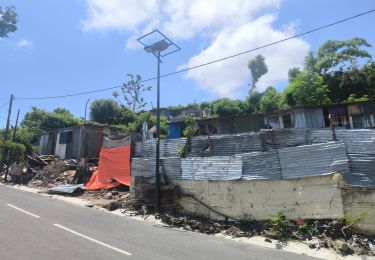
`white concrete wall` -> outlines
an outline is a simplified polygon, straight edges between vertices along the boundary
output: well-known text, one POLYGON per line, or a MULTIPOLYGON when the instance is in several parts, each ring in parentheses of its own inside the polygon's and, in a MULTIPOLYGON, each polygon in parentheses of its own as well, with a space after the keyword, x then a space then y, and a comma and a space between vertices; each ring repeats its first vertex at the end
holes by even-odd
MULTIPOLYGON (((287 218, 294 219, 299 218, 310 219, 339 218, 344 215, 343 203, 341 194, 342 178, 341 174, 332 174, 328 175, 287 180, 246 180, 224 181, 191 181, 183 180, 177 181, 183 192, 190 193, 213 209, 230 217, 242 219, 249 219, 265 220, 273 216, 279 211, 284 210, 287 218)), ((202 205, 191 198, 187 197, 183 197, 178 201, 183 208, 183 211, 215 219, 222 219, 222 217, 202 205)))
POLYGON ((375 235, 375 190, 351 189, 343 189, 342 191, 344 206, 344 214, 352 218, 357 218, 364 214, 364 217, 361 222, 359 222, 356 226, 359 230, 365 233, 375 235))

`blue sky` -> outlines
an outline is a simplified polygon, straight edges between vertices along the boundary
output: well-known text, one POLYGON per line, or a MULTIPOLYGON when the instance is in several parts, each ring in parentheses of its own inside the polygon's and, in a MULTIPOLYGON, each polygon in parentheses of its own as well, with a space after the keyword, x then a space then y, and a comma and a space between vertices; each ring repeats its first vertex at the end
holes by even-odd
MULTIPOLYGON (((156 59, 151 55, 146 53, 133 39, 155 28, 159 28, 182 47, 181 51, 165 58, 162 68, 162 74, 176 71, 177 69, 202 63, 248 49, 368 10, 375 8, 374 0, 355 1, 339 0, 326 1, 320 0, 299 1, 295 0, 259 0, 207 1, 203 0, 185 1, 159 0, 63 0, 58 1, 38 0, 32 1, 12 0, 2 0, 0 6, 15 5, 19 16, 18 30, 7 38, 0 41, 0 82, 1 86, 0 105, 8 101, 11 93, 18 97, 37 97, 61 95, 117 86, 126 81, 128 73, 139 74, 145 79, 156 76, 156 59)), ((264 54, 270 72, 260 79, 259 91, 272 84, 281 90, 286 86, 287 71, 290 66, 301 66, 306 52, 315 50, 328 39, 344 40, 354 37, 363 37, 375 46, 375 36, 373 29, 375 22, 375 12, 364 17, 269 48, 214 65, 162 79, 162 106, 174 105, 211 100, 221 97, 245 98, 250 77, 247 68, 247 61, 258 53, 264 54)), ((15 100, 12 120, 15 120, 17 108, 21 108, 21 116, 35 106, 49 110, 59 107, 67 107, 77 116, 83 116, 86 99, 112 98, 112 91, 62 99, 42 100, 15 100)), ((145 95, 149 108, 156 105, 155 89, 145 95)), ((4 126, 8 108, 3 106, 0 110, 0 127, 4 126)), ((156 82, 150 82, 146 84, 155 87, 156 82)), ((374 55, 374 47, 368 50, 374 55)))

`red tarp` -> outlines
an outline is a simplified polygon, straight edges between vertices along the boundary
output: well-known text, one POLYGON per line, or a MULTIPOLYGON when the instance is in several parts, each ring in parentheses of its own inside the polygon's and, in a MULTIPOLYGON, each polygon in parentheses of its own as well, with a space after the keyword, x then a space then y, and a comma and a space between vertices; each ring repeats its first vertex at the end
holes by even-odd
POLYGON ((86 185, 86 189, 91 190, 99 189, 112 188, 122 184, 129 186, 131 182, 130 173, 130 145, 125 146, 114 148, 102 148, 100 153, 98 170, 94 172, 90 180, 86 185))

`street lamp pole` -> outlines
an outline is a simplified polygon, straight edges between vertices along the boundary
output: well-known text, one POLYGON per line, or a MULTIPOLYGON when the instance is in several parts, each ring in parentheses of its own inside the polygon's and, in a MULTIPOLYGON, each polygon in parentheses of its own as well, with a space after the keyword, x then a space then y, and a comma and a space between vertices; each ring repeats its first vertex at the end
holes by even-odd
POLYGON ((154 206, 155 210, 155 214, 158 214, 160 209, 160 147, 160 66, 162 62, 161 58, 178 51, 182 49, 173 42, 166 36, 159 31, 155 30, 137 39, 144 47, 144 50, 149 53, 152 53, 157 59, 157 135, 156 154, 155 185, 155 202, 154 206), (160 39, 156 42, 150 44, 145 40, 152 36, 156 36, 160 39), (168 52, 164 52, 170 47, 174 47, 174 50, 168 52))
POLYGON ((160 57, 160 51, 158 51, 157 56, 157 134, 156 155, 156 162, 155 183, 155 214, 159 213, 160 201, 160 174, 159 170, 160 166, 160 62, 161 64, 160 57))

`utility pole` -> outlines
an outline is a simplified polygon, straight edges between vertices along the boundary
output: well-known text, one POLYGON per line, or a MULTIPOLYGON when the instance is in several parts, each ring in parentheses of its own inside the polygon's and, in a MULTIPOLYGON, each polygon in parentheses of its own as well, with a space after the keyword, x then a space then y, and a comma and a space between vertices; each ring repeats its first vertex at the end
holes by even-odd
POLYGON ((10 123, 10 119, 11 115, 12 105, 14 97, 13 94, 11 94, 10 99, 8 111, 8 113, 6 127, 5 131, 4 142, 6 142, 8 138, 8 134, 10 123))
POLYGON ((16 135, 16 134, 18 123, 19 116, 20 110, 21 109, 18 109, 16 121, 14 131, 13 132, 13 136, 12 140, 14 143, 16 135))
MULTIPOLYGON (((10 120, 12 107, 14 97, 13 94, 11 94, 10 99, 8 111, 8 114, 6 126, 4 138, 4 144, 7 142, 8 138, 8 133, 10 124, 10 120)), ((5 180, 3 181, 7 182, 8 173, 9 169, 9 164, 8 166, 7 158, 8 150, 6 146, 5 145, 3 152, 2 150, 5 160, 5 164, 6 162, 7 167, 5 171, 5 180)))
POLYGON ((160 51, 157 51, 157 134, 156 155, 156 162, 155 187, 155 213, 159 215, 160 207, 160 168, 160 117, 160 62, 161 64, 160 55, 160 51))
POLYGON ((160 65, 162 62, 161 58, 173 53, 181 50, 181 48, 173 42, 166 36, 159 31, 155 30, 137 39, 137 41, 143 45, 146 52, 151 53, 157 58, 157 133, 156 156, 155 183, 155 204, 154 202, 155 214, 157 215, 159 214, 160 206, 160 168, 159 170, 160 162, 160 65), (150 45, 146 37, 151 35, 159 35, 156 37, 163 39, 150 45), (167 51, 171 46, 174 50, 167 51))

